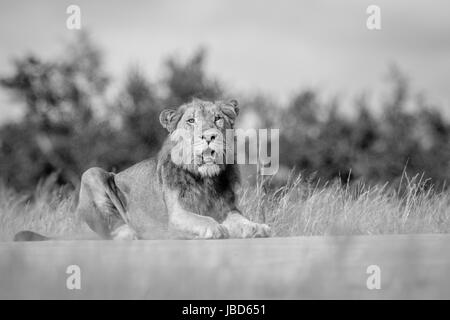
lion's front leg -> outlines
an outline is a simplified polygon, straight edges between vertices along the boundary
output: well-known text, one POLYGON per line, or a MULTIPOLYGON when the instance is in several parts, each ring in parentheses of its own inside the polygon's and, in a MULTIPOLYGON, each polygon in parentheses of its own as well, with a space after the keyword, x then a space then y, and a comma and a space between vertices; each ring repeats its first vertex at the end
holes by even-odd
POLYGON ((269 237, 271 232, 270 227, 266 224, 261 224, 250 221, 237 211, 233 211, 228 214, 222 225, 227 228, 230 238, 248 238, 269 237))
POLYGON ((169 222, 169 226, 174 229, 193 236, 196 239, 215 239, 228 238, 228 230, 211 217, 199 215, 184 209, 179 202, 176 193, 172 193, 165 196, 172 199, 166 199, 166 203, 172 204, 168 206, 169 222))
POLYGON ((198 215, 194 213, 180 210, 181 211, 172 212, 169 221, 170 227, 188 234, 193 235, 197 239, 215 239, 228 238, 228 231, 225 227, 221 225, 211 217, 203 216, 198 215))

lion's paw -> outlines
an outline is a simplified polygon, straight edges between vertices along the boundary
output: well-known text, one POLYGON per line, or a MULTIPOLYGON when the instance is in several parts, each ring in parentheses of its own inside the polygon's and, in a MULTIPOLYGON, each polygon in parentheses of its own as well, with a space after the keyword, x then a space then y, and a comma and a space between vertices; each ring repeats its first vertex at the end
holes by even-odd
POLYGON ((266 224, 257 224, 256 228, 256 232, 255 233, 256 237, 270 237, 271 235, 271 228, 266 224))
POLYGON ((226 220, 223 224, 229 231, 230 237, 235 238, 257 238, 268 237, 271 235, 271 231, 270 227, 266 224, 262 224, 253 222, 241 216, 236 215, 226 220))
POLYGON ((250 221, 244 223, 239 225, 238 227, 241 239, 242 238, 256 238, 269 237, 271 232, 270 227, 266 224, 261 224, 250 221))
POLYGON ((228 230, 223 226, 216 222, 215 220, 211 219, 213 221, 208 221, 207 223, 203 223, 202 225, 198 227, 196 238, 197 239, 220 239, 227 238, 229 237, 228 230))
POLYGON ((119 227, 112 232, 111 235, 113 240, 138 240, 138 236, 135 230, 128 225, 124 224, 119 227))

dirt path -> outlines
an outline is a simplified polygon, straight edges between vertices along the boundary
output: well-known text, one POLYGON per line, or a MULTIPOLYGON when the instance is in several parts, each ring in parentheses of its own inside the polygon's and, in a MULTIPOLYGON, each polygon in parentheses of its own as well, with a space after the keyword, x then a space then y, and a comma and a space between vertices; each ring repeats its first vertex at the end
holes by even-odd
POLYGON ((301 237, 242 240, 201 241, 188 241, 178 240, 121 242, 103 241, 57 241, 30 243, 0 243, 0 298, 110 298, 239 299, 366 298, 450 298, 450 281, 447 275, 450 270, 450 235, 416 235, 410 236, 301 237), (65 272, 69 265, 78 265, 81 271, 81 290, 68 290, 65 283, 70 275, 65 272), (366 272, 370 265, 379 266, 381 273, 381 289, 368 290, 366 282, 371 275, 366 272))

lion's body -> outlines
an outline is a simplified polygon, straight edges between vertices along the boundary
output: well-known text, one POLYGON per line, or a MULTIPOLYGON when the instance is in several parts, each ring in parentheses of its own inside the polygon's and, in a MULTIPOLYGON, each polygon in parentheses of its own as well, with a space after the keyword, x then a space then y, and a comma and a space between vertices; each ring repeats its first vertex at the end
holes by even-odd
POLYGON ((159 223, 167 224, 168 218, 166 207, 163 198, 163 192, 161 185, 158 181, 157 168, 157 158, 145 160, 115 175, 115 182, 118 187, 124 194, 126 198, 126 204, 128 211, 131 216, 144 216, 159 223))
POLYGON ((91 229, 105 239, 131 239, 146 238, 146 229, 164 231, 174 230, 185 236, 201 238, 253 237, 268 236, 269 230, 268 226, 252 222, 243 217, 236 206, 236 188, 239 182, 239 172, 236 165, 226 163, 227 144, 222 140, 227 129, 232 130, 238 112, 237 103, 213 103, 199 100, 195 100, 189 104, 181 106, 178 110, 166 110, 161 114, 160 121, 170 134, 157 157, 143 161, 117 174, 111 173, 99 168, 91 168, 82 175, 77 213, 82 216, 91 229))

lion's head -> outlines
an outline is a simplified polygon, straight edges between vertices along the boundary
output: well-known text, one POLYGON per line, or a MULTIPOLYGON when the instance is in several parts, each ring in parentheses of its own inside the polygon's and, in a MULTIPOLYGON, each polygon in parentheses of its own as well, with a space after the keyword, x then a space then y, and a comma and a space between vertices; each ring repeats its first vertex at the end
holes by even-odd
POLYGON ((226 163, 230 161, 230 145, 226 140, 235 139, 232 135, 234 127, 234 123, 239 111, 237 100, 232 100, 227 102, 221 101, 212 102, 195 99, 191 102, 180 106, 177 110, 169 109, 163 110, 160 115, 160 121, 163 127, 169 131, 169 136, 166 144, 168 145, 171 160, 174 164, 183 168, 193 173, 198 174, 204 177, 212 177, 217 175, 226 167, 226 163))

